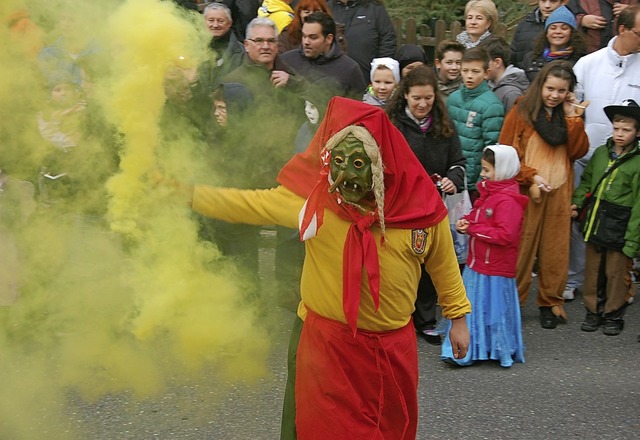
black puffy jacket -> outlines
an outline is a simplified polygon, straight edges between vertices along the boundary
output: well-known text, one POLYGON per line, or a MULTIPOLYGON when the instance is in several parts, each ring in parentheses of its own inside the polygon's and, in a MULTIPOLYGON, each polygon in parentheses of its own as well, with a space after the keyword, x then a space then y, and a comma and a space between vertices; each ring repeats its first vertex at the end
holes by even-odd
POLYGON ((512 38, 512 42, 510 48, 510 63, 517 67, 524 69, 523 62, 526 54, 532 50, 534 42, 540 31, 544 29, 544 20, 541 18, 538 7, 535 10, 526 15, 523 21, 518 24, 512 38))
POLYGON ((338 0, 328 0, 327 4, 336 23, 343 23, 345 27, 344 35, 348 46, 348 56, 358 63, 366 81, 370 78, 371 59, 382 57, 395 57, 397 45, 394 27, 384 5, 380 2, 373 0, 349 0, 346 4, 338 0))

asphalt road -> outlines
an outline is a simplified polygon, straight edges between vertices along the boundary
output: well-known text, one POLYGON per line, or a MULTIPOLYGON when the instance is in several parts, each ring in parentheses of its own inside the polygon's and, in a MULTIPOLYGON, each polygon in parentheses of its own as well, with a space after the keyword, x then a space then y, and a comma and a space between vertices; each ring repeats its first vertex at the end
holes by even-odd
MULTIPOLYGON (((627 327, 618 338, 579 330, 583 309, 580 298, 566 305, 571 321, 553 330, 543 330, 538 323, 538 312, 531 297, 523 312, 526 363, 506 369, 491 361, 464 368, 451 367, 439 360, 439 348, 418 340, 420 367, 420 402, 419 439, 640 439, 640 383, 638 379, 640 348, 637 338, 640 331, 640 308, 637 304, 628 308, 627 327)), ((129 439, 195 440, 214 439, 278 439, 281 401, 286 375, 286 344, 293 313, 283 308, 274 307, 275 324, 269 329, 275 346, 269 363, 273 375, 254 384, 226 386, 207 376, 150 399, 138 401, 127 394, 106 397, 90 405, 78 398, 71 398, 68 406, 68 427, 82 440, 129 439)))

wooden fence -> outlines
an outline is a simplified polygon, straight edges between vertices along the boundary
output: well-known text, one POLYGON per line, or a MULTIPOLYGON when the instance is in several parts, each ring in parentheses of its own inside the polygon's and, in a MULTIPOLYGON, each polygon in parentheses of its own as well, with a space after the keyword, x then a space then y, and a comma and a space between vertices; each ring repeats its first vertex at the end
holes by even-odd
MULTIPOLYGON (((434 50, 441 41, 447 39, 454 39, 462 30, 461 22, 455 21, 449 24, 442 20, 434 20, 431 26, 421 23, 419 25, 415 18, 404 20, 398 17, 393 17, 392 21, 397 37, 397 43, 399 48, 402 44, 417 44, 423 46, 428 54, 433 54, 434 50)), ((499 23, 493 33, 504 38, 507 38, 507 28, 504 24, 499 23)))

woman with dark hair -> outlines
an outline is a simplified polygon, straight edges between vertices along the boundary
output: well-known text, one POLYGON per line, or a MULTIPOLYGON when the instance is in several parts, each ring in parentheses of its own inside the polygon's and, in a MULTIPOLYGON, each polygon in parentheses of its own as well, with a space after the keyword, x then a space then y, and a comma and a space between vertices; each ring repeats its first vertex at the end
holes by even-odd
POLYGON ((533 50, 525 55, 522 66, 530 82, 532 81, 545 64, 555 60, 565 60, 571 63, 572 67, 578 59, 587 54, 587 47, 585 38, 582 32, 577 29, 577 24, 573 13, 565 6, 561 6, 550 14, 545 22, 544 30, 539 33, 534 43, 533 50))
MULTIPOLYGON (((409 72, 400 82, 393 97, 390 101, 386 111, 391 121, 404 136, 412 150, 425 170, 436 182, 441 192, 451 194, 455 193, 463 188, 466 160, 461 149, 459 138, 438 90, 437 79, 433 70, 425 66, 418 66, 409 72)), ((435 331, 437 291, 429 275, 423 267, 418 289, 413 320, 417 333, 430 343, 440 344, 441 340, 440 335, 435 331)))
POLYGON ((283 53, 300 47, 302 36, 302 27, 304 18, 314 12, 320 11, 331 15, 331 14, 325 0, 300 0, 295 7, 293 20, 289 25, 282 30, 278 36, 278 53, 283 53))
POLYGON ((586 105, 577 103, 573 91, 577 82, 570 62, 558 60, 546 64, 538 74, 521 100, 516 103, 506 116, 499 139, 500 144, 512 145, 518 152, 521 162, 519 181, 528 191, 531 200, 526 209, 517 262, 516 277, 521 305, 525 303, 532 283, 532 270, 536 258, 538 267, 538 283, 537 304, 540 309, 540 322, 543 329, 554 329, 559 322, 565 322, 567 318, 564 308, 563 292, 567 281, 571 224, 570 209, 573 186, 573 162, 588 153, 589 144, 581 115, 586 105))

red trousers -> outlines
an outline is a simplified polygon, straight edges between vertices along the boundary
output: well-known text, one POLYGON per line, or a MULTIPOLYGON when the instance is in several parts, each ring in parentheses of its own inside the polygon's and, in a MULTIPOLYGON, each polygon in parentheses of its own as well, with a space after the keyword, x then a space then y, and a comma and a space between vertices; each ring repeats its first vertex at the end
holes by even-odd
POLYGON ((417 400, 418 368, 416 338, 412 322, 400 329, 386 332, 357 331, 355 337, 347 325, 321 317, 310 311, 304 322, 297 352, 296 373, 296 427, 298 440, 402 440, 415 439, 417 427, 417 400))

